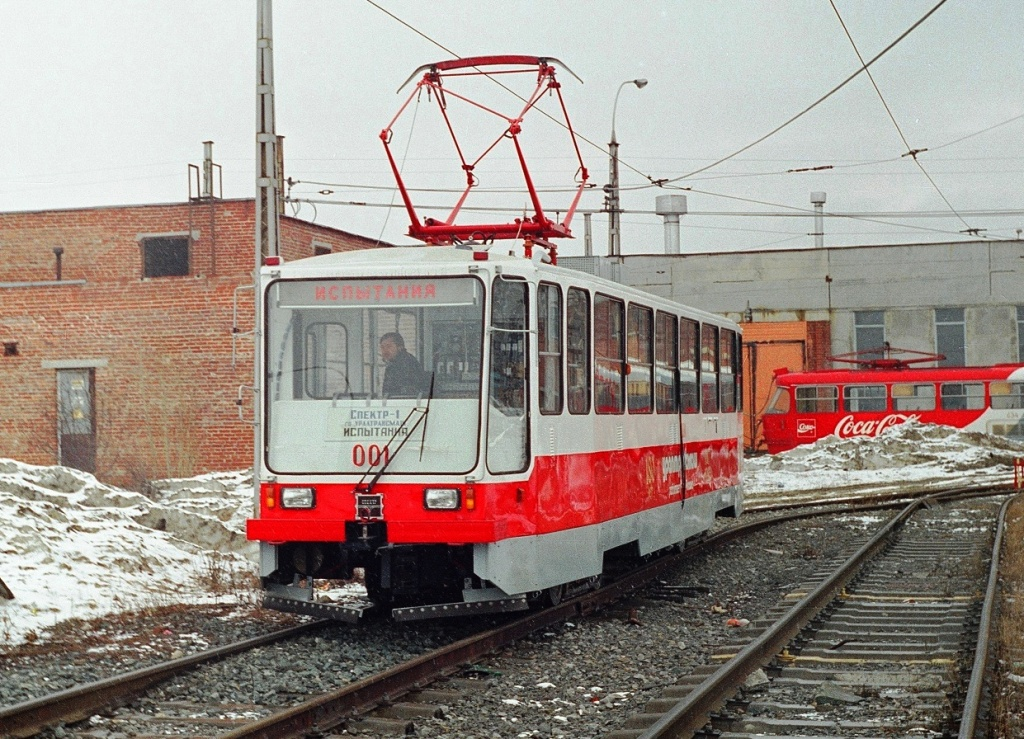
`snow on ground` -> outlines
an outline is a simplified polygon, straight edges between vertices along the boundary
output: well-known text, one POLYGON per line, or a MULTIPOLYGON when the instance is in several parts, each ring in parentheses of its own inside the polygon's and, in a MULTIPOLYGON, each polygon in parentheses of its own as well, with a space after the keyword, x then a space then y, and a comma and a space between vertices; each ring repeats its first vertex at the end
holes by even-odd
POLYGON ((251 476, 247 473, 225 473, 160 483, 149 496, 104 485, 91 475, 67 468, 34 466, 0 458, 0 578, 15 597, 12 601, 0 597, 0 642, 17 643, 66 618, 90 619, 110 613, 178 603, 236 602, 239 598, 254 598, 256 546, 245 539, 244 522, 252 508, 251 476))
MULTIPOLYGON (((95 618, 110 613, 163 605, 256 600, 256 545, 245 540, 244 523, 253 507, 251 474, 244 472, 210 474, 191 479, 160 481, 145 495, 104 485, 88 474, 62 467, 40 467, 0 458, 0 578, 15 596, 12 601, 0 597, 0 641, 16 644, 67 618, 95 618)), ((894 491, 964 484, 961 473, 969 473, 970 483, 1012 484, 1014 457, 1024 457, 1024 444, 989 436, 911 422, 885 430, 879 439, 827 439, 774 456, 746 460, 744 474, 749 507, 819 497, 849 498, 870 487, 884 486, 894 491)))
POLYGON ((877 492, 939 491, 946 488, 968 485, 1012 485, 1014 459, 1024 457, 1024 443, 1006 438, 909 421, 885 430, 877 438, 861 437, 846 439, 830 436, 777 455, 746 459, 744 466, 744 486, 748 507, 823 498, 846 499, 870 489, 877 492))

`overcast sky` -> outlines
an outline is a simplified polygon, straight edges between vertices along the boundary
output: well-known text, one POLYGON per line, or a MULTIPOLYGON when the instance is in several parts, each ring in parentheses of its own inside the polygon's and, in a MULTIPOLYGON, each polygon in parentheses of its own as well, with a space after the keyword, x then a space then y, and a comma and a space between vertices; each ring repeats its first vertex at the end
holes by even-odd
MULTIPOLYGON (((872 59, 941 2, 937 0, 712 0, 472 0, 275 0, 273 14, 277 133, 285 136, 285 175, 297 181, 290 195, 322 202, 290 205, 300 217, 395 243, 408 243, 405 211, 343 203, 398 204, 380 135, 413 88, 396 89, 421 65, 458 56, 521 54, 556 57, 584 82, 558 67, 558 79, 593 187, 582 195, 581 210, 602 210, 614 96, 622 81, 646 77, 646 88, 622 88, 615 119, 621 162, 623 253, 657 253, 663 246, 663 221, 653 213, 657 194, 686 193, 690 214, 683 218, 683 251, 812 247, 811 191, 825 191, 827 213, 870 214, 867 219, 826 219, 825 245, 958 241, 970 227, 991 238, 1013 238, 1024 225, 1024 54, 1024 5, 1018 0, 949 0, 870 68, 877 90, 863 73, 796 121, 730 160, 676 181, 750 145, 827 94, 861 66, 852 39, 864 60, 872 59), (652 188, 648 179, 666 179, 690 191, 652 188), (907 149, 925 149, 914 162, 907 149)), ((251 197, 254 193, 256 0, 109 2, 0 0, 0 72, 4 135, 0 141, 0 211, 184 201, 188 194, 187 163, 201 164, 204 140, 213 140, 225 197, 251 197)), ((422 216, 445 217, 463 180, 435 105, 412 103, 395 126, 392 145, 411 187, 442 191, 414 193, 422 216)), ((576 168, 566 132, 533 112, 523 122, 528 167, 539 183, 557 191, 541 195, 547 210, 565 211, 576 168)), ((506 208, 505 212, 466 212, 460 223, 509 222, 525 204, 524 191, 482 192, 520 180, 512 150, 499 147, 479 167, 480 190, 466 204, 506 208)), ((479 152, 497 136, 495 118, 478 125, 453 104, 449 108, 467 152, 479 152)), ((475 88, 502 112, 514 113, 522 105, 491 82, 489 90, 475 88)), ((578 214, 571 224, 577 239, 560 243, 561 254, 583 254, 584 220, 578 214)), ((594 253, 607 252, 607 215, 593 215, 594 253)), ((502 79, 524 95, 533 89, 530 75, 502 79)))

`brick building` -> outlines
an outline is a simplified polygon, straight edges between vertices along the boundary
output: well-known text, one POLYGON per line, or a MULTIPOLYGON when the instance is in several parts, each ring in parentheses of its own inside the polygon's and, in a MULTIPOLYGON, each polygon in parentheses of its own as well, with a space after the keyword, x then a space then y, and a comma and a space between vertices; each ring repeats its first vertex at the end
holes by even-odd
MULTIPOLYGON (((146 480, 249 467, 252 459, 252 427, 239 417, 239 387, 252 384, 252 277, 254 262, 254 200, 204 199, 175 204, 108 207, 0 214, 0 456, 35 464, 63 464, 96 473, 102 481, 135 487, 146 480)), ((282 256, 289 261, 321 253, 377 246, 373 240, 282 216, 280 230, 282 256)), ((251 419, 251 400, 243 391, 242 413, 251 419)))

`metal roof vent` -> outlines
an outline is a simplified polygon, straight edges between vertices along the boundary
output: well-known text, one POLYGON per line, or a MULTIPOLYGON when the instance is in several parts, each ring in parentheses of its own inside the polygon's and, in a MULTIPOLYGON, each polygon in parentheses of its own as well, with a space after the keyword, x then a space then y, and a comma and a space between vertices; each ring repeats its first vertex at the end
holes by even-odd
POLYGON ((687 214, 687 199, 685 195, 672 194, 656 196, 656 214, 664 218, 664 238, 666 254, 680 254, 680 216, 687 214))

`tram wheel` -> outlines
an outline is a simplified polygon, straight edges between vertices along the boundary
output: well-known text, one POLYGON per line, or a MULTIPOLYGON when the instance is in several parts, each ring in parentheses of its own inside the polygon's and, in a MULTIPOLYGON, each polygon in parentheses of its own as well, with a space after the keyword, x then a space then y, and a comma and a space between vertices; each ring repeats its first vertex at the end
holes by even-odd
POLYGON ((565 585, 563 584, 550 587, 545 590, 546 599, 551 606, 558 606, 562 601, 565 594, 565 585))

